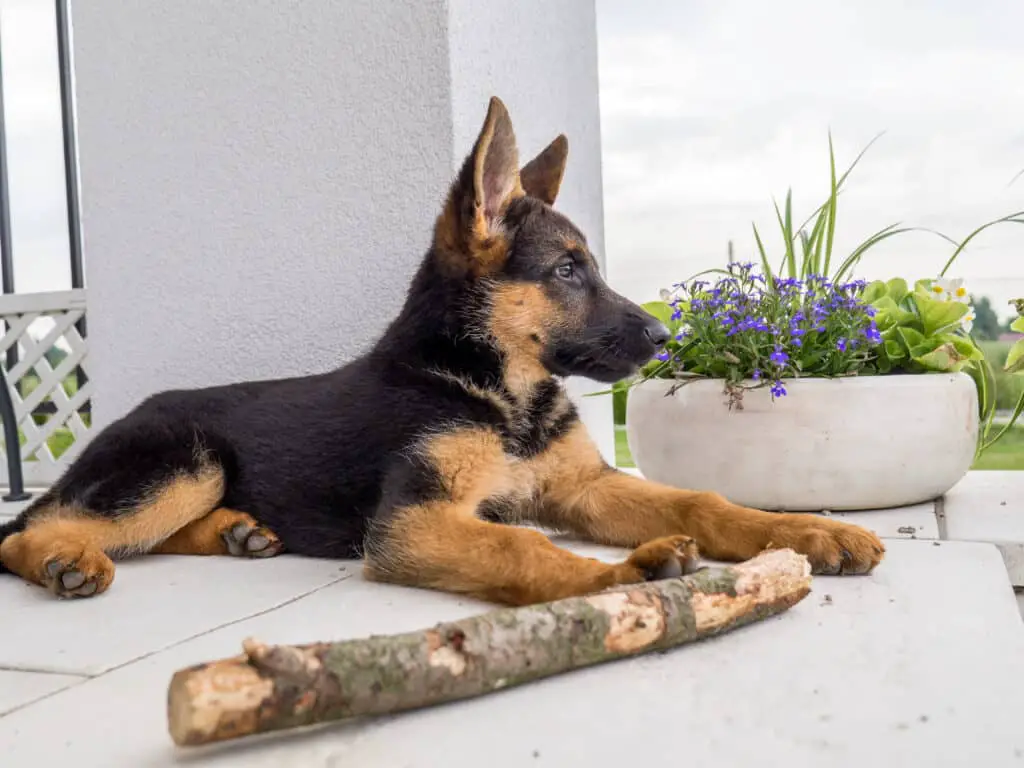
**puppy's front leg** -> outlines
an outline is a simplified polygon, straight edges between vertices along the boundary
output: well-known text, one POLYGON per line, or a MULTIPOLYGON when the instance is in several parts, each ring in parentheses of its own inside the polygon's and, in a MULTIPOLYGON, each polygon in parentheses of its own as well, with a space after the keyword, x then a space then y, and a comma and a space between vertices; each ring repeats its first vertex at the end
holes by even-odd
POLYGON ((556 443, 540 463, 542 479, 542 501, 536 518, 541 524, 572 532, 599 543, 628 546, 657 537, 683 534, 695 538, 702 553, 710 558, 731 561, 747 560, 768 548, 790 548, 807 556, 815 573, 865 573, 873 569, 884 556, 884 544, 869 530, 815 515, 771 513, 735 505, 716 493, 681 490, 641 479, 608 467, 580 424, 556 443))
POLYGON ((684 536, 670 536, 642 545, 624 563, 610 564, 572 554, 558 547, 540 532, 483 521, 475 515, 482 502, 516 489, 498 437, 487 430, 464 430, 433 438, 409 460, 400 460, 386 478, 381 506, 366 536, 364 574, 370 579, 470 595, 493 602, 521 605, 592 593, 614 585, 679 575, 697 555, 691 539, 684 536))

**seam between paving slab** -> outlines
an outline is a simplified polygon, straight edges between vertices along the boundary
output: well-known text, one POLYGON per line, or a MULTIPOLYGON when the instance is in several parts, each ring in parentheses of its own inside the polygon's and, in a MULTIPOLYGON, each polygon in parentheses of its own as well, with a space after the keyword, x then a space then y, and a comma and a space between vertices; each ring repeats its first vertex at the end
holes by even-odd
POLYGON ((209 628, 138 656, 134 658, 111 667, 97 674, 72 675, 43 668, 36 668, 17 666, 0 666, 0 670, 56 675, 78 676, 78 680, 58 689, 20 704, 0 714, 0 720, 9 715, 74 688, 100 678, 110 673, 124 668, 206 635, 251 619, 271 613, 316 593, 353 577, 353 574, 345 574, 330 581, 272 606, 209 628))
POLYGON ((936 518, 939 540, 948 541, 947 523, 945 513, 945 497, 941 496, 934 500, 933 510, 936 518))

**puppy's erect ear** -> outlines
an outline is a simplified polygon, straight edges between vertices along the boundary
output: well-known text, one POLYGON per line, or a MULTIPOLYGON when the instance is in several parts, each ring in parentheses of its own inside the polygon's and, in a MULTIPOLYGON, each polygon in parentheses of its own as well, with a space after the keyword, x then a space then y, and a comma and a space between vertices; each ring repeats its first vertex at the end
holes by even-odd
POLYGON ((501 267, 507 254, 507 245, 500 226, 501 217, 510 202, 524 195, 520 181, 518 153, 514 131, 507 109, 498 98, 493 96, 481 131, 452 188, 444 210, 438 220, 435 235, 435 246, 444 253, 447 263, 468 267, 475 274, 485 274, 501 267))
POLYGON ((526 194, 541 200, 549 205, 553 205, 557 196, 564 173, 568 151, 568 141, 564 133, 555 139, 520 171, 521 184, 526 194))
POLYGON ((518 151, 512 123, 506 107, 498 98, 492 97, 485 122, 474 148, 472 155, 475 201, 478 213, 482 213, 489 225, 499 216, 512 197, 522 195, 518 164, 518 151))

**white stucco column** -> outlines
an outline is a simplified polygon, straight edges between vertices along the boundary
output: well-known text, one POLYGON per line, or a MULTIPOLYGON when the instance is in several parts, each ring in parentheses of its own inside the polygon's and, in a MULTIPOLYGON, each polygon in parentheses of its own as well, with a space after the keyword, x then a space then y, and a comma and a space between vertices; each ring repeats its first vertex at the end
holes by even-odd
MULTIPOLYGON (((511 111, 525 157, 562 131, 570 138, 570 160, 559 203, 586 231, 597 254, 603 250, 595 17, 592 0, 497 2, 493 0, 345 0, 219 0, 138 0, 117 5, 75 0, 72 10, 89 326, 96 424, 106 424, 156 390, 325 371, 352 357, 371 343, 400 305, 408 280, 429 243, 431 227, 451 175, 471 146, 492 94, 502 97, 511 111)), ((587 417, 609 457, 613 444, 609 397, 585 401, 587 417)))

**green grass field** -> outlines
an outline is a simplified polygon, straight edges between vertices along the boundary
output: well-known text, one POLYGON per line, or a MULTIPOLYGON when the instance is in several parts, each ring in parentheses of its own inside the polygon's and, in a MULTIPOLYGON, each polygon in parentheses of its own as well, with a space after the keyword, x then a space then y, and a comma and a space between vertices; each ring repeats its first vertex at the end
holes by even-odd
MULTIPOLYGON (((973 466, 974 470, 1024 470, 1024 426, 1015 426, 994 445, 987 450, 973 466)), ((616 425, 616 458, 619 467, 631 468, 635 466, 629 448, 625 427, 616 425)))

